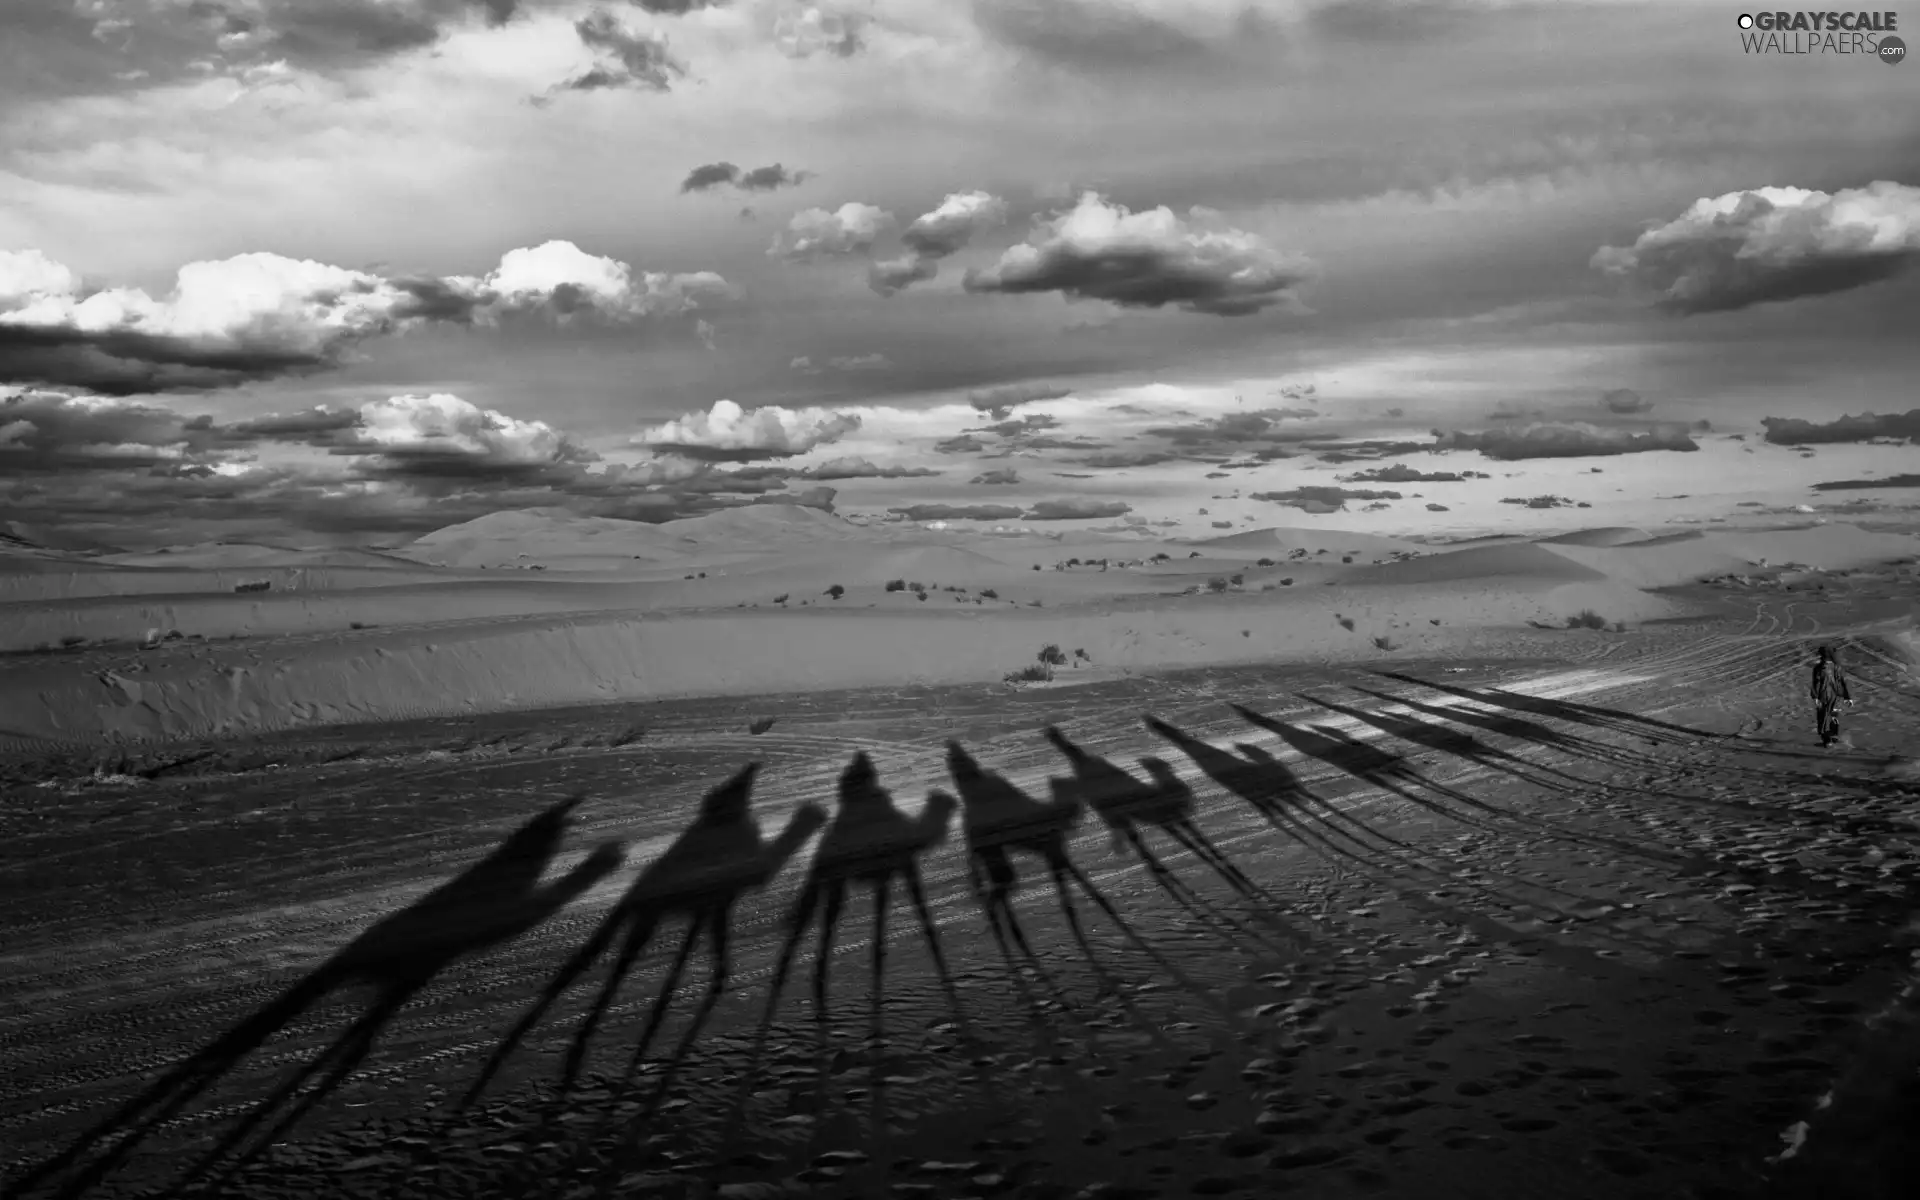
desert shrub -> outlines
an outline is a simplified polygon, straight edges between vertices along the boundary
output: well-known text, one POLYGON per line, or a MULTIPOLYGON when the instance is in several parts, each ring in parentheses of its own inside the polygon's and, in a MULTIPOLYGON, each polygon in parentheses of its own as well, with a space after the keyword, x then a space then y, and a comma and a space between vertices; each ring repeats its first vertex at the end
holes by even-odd
POLYGON ((1261 567, 1268 567, 1276 565, 1276 561, 1269 557, 1262 557, 1257 560, 1257 565, 1261 567))
POLYGON ((1355 630, 1355 621, 1349 617, 1341 616, 1336 618, 1339 625, 1346 630, 1351 631, 1355 630))
POLYGON ((991 588, 982 588, 977 595, 987 599, 998 599, 998 594, 996 590, 991 588))
POLYGON ((1066 565, 1071 567, 1080 565, 1081 561, 1078 557, 1073 557, 1066 560, 1066 565))
POLYGON ((1042 569, 1040 565, 1036 563, 1032 565, 1031 569, 1036 572, 1042 569))
POLYGON ((889 593, 894 592, 906 590, 906 582, 902 579, 894 579, 886 582, 884 586, 884 590, 889 593))
MULTIPOLYGON (((920 591, 916 593, 918 601, 925 602, 928 598, 928 593, 925 591, 920 591)), ((957 596, 956 599, 960 599, 957 596)))
POLYGON ((1294 582, 1293 577, 1285 577, 1278 581, 1279 585, 1283 587, 1292 586, 1294 582))
POLYGON ((273 583, 269 580, 246 582, 235 585, 233 589, 234 593, 242 593, 263 592, 271 589, 273 583))
POLYGON ((1383 651, 1389 651, 1395 648, 1391 638, 1387 636, 1375 636, 1371 639, 1376 648, 1383 651))
POLYGON ((1049 665, 1063 665, 1067 662, 1067 658, 1058 645, 1053 643, 1048 643, 1041 648, 1036 657, 1038 662, 1049 665))
POLYGON ((927 590, 927 586, 923 583, 917 581, 909 583, 908 588, 917 593, 923 593, 927 590))
POLYGON ((1084 660, 1091 661, 1087 652, 1081 648, 1076 648, 1073 654, 1074 658, 1084 660))
POLYGON ((751 721, 748 728, 750 733, 756 735, 766 732, 776 723, 776 717, 760 717, 751 721))
POLYGON ((1244 573, 1236 573, 1229 577, 1229 583, 1233 586, 1238 587, 1244 585, 1245 579, 1244 573))
POLYGON ((1243 638, 1250 638, 1252 632, 1248 629, 1244 629, 1241 631, 1243 638))
POLYGON ((1050 682, 1054 677, 1052 668, 1044 663, 1034 663, 1004 675, 1005 682, 1050 682))
POLYGON ((1571 629, 1583 628, 1590 629, 1605 630, 1608 626, 1608 621, 1591 609, 1583 609, 1578 613, 1566 619, 1566 628, 1571 629))
POLYGON ((87 638, 81 635, 65 635, 60 640, 60 645, 64 648, 71 648, 86 644, 87 638))
POLYGON ((1430 625, 1437 626, 1441 625, 1441 620, 1437 618, 1430 618, 1429 621, 1430 625))
POLYGON ((1627 632, 1627 627, 1624 621, 1616 621, 1613 626, 1613 631, 1619 633, 1623 633, 1627 632))
POLYGON ((1193 558, 1200 557, 1200 551, 1191 551, 1188 556, 1189 559, 1193 558))
POLYGON ((1229 586, 1229 580, 1223 576, 1215 576, 1209 578, 1206 583, 1206 587, 1210 592, 1219 593, 1226 591, 1229 586))
POLYGON ((357 630, 362 630, 367 628, 367 623, 360 621, 352 621, 350 624, 350 629, 357 630))
POLYGON ((841 585, 836 584, 829 587, 823 594, 836 600, 843 597, 845 593, 845 588, 841 585))
POLYGON ((1351 564, 1353 561, 1353 555, 1343 555, 1341 560, 1343 564, 1351 564))
POLYGON ((1158 552, 1153 555, 1149 561, 1156 563, 1166 562, 1171 560, 1171 556, 1164 552, 1158 552))

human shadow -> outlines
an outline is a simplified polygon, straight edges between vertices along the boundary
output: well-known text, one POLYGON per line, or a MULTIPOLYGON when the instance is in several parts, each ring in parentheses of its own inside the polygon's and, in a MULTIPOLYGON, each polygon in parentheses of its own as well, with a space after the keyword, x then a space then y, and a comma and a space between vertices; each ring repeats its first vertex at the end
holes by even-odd
POLYGON ((287 1133, 346 1080, 367 1057, 385 1025, 449 966, 528 933, 615 870, 625 856, 619 842, 604 843, 559 879, 543 885, 540 880, 559 849, 572 813, 585 797, 576 795, 547 808, 512 833, 486 858, 399 911, 375 923, 295 985, 171 1071, 72 1146, 16 1182, 9 1191, 19 1192, 77 1164, 87 1153, 117 1133, 125 1133, 104 1155, 81 1168, 58 1194, 75 1197, 99 1183, 153 1132, 174 1119, 248 1055, 336 990, 363 985, 374 989, 367 1009, 324 1050, 257 1106, 187 1172, 192 1180, 244 1146, 249 1137, 279 1111, 281 1119, 228 1169, 247 1161, 287 1133), (290 1106, 301 1088, 318 1077, 311 1089, 290 1106))
POLYGON ((730 934, 733 908, 745 894, 764 888, 827 819, 818 805, 802 804, 790 815, 779 835, 767 840, 751 811, 751 794, 760 764, 750 763, 704 795, 694 822, 640 873, 586 942, 556 973, 532 1008, 511 1030, 458 1104, 463 1108, 474 1102, 550 1010, 617 941, 620 947, 598 997, 572 1038, 560 1081, 563 1095, 578 1083, 594 1035, 626 978, 664 920, 677 915, 686 917, 686 931, 630 1057, 626 1075, 634 1074, 665 1018, 670 1001, 703 934, 709 939, 712 968, 709 986, 684 1042, 698 1032, 724 992, 730 973, 730 934))
POLYGON ((1460 685, 1428 680, 1396 672, 1377 671, 1381 677, 1438 690, 1473 702, 1539 717, 1557 719, 1591 728, 1628 733, 1657 742, 1691 743, 1714 734, 1661 720, 1570 700, 1533 695, 1495 687, 1472 689, 1460 685))
POLYGON ((1074 800, 1088 807, 1111 832, 1115 850, 1128 846, 1167 895, 1198 918, 1223 924, 1240 935, 1266 940, 1203 895, 1168 866, 1149 845, 1142 829, 1159 829, 1244 899, 1267 904, 1275 900, 1246 875, 1195 822, 1197 801, 1191 789, 1162 758, 1144 757, 1139 762, 1149 772, 1150 782, 1145 782, 1103 757, 1094 755, 1069 739, 1057 726, 1046 726, 1044 735, 1068 760, 1075 773, 1071 784, 1050 779, 1056 802, 1074 800))

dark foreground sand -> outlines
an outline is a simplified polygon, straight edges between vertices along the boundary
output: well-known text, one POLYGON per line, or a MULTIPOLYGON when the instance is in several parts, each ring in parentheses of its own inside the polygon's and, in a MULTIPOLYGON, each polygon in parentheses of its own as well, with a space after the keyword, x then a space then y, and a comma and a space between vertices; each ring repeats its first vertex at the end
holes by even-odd
MULTIPOLYGON (((1243 669, 1016 694, 982 687, 605 708, 295 735, 129 778, 9 784, 0 807, 0 1136, 8 1194, 55 1195, 72 1175, 20 1180, 193 1050, 239 1025, 370 924, 480 860, 514 827, 576 788, 587 792, 549 879, 610 837, 627 842, 627 863, 548 920, 434 974, 381 1029, 366 1060, 274 1147, 218 1185, 234 1196, 675 1196, 867 1196, 1344 1195, 1626 1197, 1892 1194, 1898 1122, 1914 1122, 1912 1014, 1891 1006, 1913 979, 1917 782, 1888 774, 1920 716, 1914 684, 1868 642, 1848 652, 1857 672, 1851 748, 1818 750, 1801 700, 1805 646, 1791 638, 1678 629, 1613 641, 1515 643, 1555 659, 1243 669), (1038 732, 1047 723, 1144 781, 1139 755, 1160 755, 1194 789, 1197 825, 1250 886, 1147 831, 1171 876, 1161 882, 1089 814, 1069 847, 1112 915, 1076 887, 1077 941, 1038 860, 1021 860, 1016 915, 1036 958, 1011 970, 968 892, 961 829, 917 860, 952 984, 944 988, 900 876, 874 974, 875 907, 855 884, 830 959, 824 1023, 816 1020, 812 934, 764 1031, 771 977, 814 844, 731 914, 732 983, 703 1013, 709 957, 696 952, 636 1075, 622 1078, 682 938, 671 916, 612 999, 571 1102, 544 1103, 606 966, 562 999, 473 1109, 451 1111, 489 1054, 645 866, 690 822, 699 799, 749 759, 763 763, 751 801, 770 837, 804 801, 828 805, 849 755, 865 750, 908 815, 947 779, 941 744, 950 736, 1039 802, 1072 767, 1038 732), (1142 728, 1144 711, 1198 742, 1177 744, 1142 728)), ((291 1020, 242 1031, 233 1068, 90 1187, 99 1195, 155 1194, 352 1025, 380 992, 334 991, 291 1020)), ((496 925, 510 887, 495 878, 496 899, 453 920, 496 925)), ((382 980, 427 964, 401 954, 382 980)))

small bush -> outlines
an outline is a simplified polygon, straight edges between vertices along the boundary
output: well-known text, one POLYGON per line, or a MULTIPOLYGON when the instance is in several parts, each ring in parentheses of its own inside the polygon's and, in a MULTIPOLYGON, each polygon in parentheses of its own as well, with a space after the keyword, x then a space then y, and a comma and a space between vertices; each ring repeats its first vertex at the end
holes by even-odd
POLYGON ((1278 582, 1280 586, 1285 587, 1292 586, 1294 582, 1293 577, 1286 577, 1279 580, 1278 582))
POLYGON ((1343 628, 1349 631, 1355 630, 1355 621, 1351 618, 1342 616, 1337 618, 1337 623, 1343 628))
POLYGON ((1566 628, 1571 629, 1583 628, 1590 629, 1605 630, 1609 624, 1606 619, 1590 609, 1583 609, 1578 613, 1566 619, 1566 628))
POLYGON ((918 601, 925 602, 928 598, 928 593, 925 591, 920 591, 916 593, 918 601))
POLYGON ((1341 560, 1343 564, 1351 564, 1353 561, 1353 555, 1343 555, 1341 560))
POLYGON ((1250 629, 1244 629, 1241 631, 1243 638, 1250 638, 1251 634, 1250 629))
POLYGON ((1074 658, 1089 661, 1091 661, 1090 657, 1084 649, 1077 647, 1073 653, 1074 658))
POLYGON ((1151 556, 1150 562, 1157 563, 1167 562, 1171 560, 1171 556, 1164 552, 1158 552, 1151 556))
POLYGON ((1616 621, 1613 627, 1613 631, 1619 633, 1623 633, 1627 632, 1627 627, 1624 621, 1616 621))
POLYGON ((1384 651, 1390 651, 1395 648, 1391 638, 1386 636, 1376 636, 1372 638, 1374 646, 1378 649, 1384 651))
POLYGON ((1221 593, 1227 590, 1229 586, 1229 580, 1223 576, 1215 576, 1207 579, 1206 586, 1210 592, 1221 593))
POLYGON ((1039 663, 1050 665, 1064 665, 1068 660, 1057 644, 1050 643, 1043 646, 1036 656, 1039 663))
POLYGON ((1437 618, 1430 618, 1429 621, 1430 625, 1437 626, 1441 625, 1441 620, 1437 618))
POLYGON ((991 588, 984 588, 979 591, 979 596, 988 599, 998 599, 998 594, 996 590, 991 588))
POLYGON ((843 597, 845 593, 845 588, 841 585, 836 584, 829 587, 823 594, 836 600, 843 597))
POLYGON ((889 593, 894 592, 906 590, 906 582, 902 579, 894 579, 886 582, 884 586, 884 590, 889 593))
POLYGON ((751 721, 748 728, 751 734, 758 735, 766 732, 777 722, 775 717, 760 717, 751 721))
POLYGON ((236 593, 242 593, 263 592, 271 589, 273 583, 269 580, 249 582, 236 584, 232 590, 236 593))
POLYGON ((789 599, 789 594, 784 593, 777 596, 773 599, 773 603, 784 605, 789 599))
POLYGON ((60 646, 64 648, 73 648, 85 644, 88 639, 81 635, 65 635, 60 640, 60 646))
POLYGON ((1193 558, 1200 557, 1200 551, 1192 551, 1188 556, 1189 559, 1193 558))
POLYGON ((1004 675, 1005 682, 1051 682, 1054 676, 1051 666, 1041 663, 1034 663, 1004 675))
POLYGON ((1262 557, 1257 560, 1257 565, 1261 567, 1268 567, 1276 565, 1276 561, 1269 557, 1262 557))
POLYGON ((1031 569, 1036 572, 1042 569, 1040 565, 1036 563, 1032 565, 1031 569))
POLYGON ((1236 573, 1229 577, 1229 582, 1232 586, 1237 587, 1243 586, 1245 581, 1245 577, 1244 573, 1236 573))
POLYGON ((366 623, 361 621, 352 621, 350 624, 350 629, 357 630, 362 630, 368 627, 366 623))
POLYGON ((927 586, 923 583, 917 581, 909 583, 908 588, 917 593, 923 593, 927 591, 927 586))

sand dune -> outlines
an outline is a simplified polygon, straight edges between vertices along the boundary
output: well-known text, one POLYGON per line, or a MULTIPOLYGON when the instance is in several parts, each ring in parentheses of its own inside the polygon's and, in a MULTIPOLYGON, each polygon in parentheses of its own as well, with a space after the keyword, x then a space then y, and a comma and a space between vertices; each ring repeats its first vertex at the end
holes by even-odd
POLYGON ((657 526, 538 510, 502 513, 430 534, 398 554, 223 545, 90 562, 11 556, 0 578, 0 688, 7 737, 17 742, 164 738, 617 700, 995 680, 1035 664, 1041 647, 1052 643, 1068 656, 1053 685, 1148 670, 1254 661, 1323 661, 1445 654, 1529 624, 1557 627, 1584 608, 1628 624, 1685 614, 1681 600, 1647 591, 1768 562, 1799 562, 1829 570, 1915 555, 1920 540, 1848 527, 1631 539, 1629 529, 1599 529, 1532 542, 1507 539, 1448 549, 1329 531, 1263 529, 1190 544, 979 535, 899 524, 866 526, 811 509, 765 504, 657 526), (573 567, 547 572, 470 568, 533 559, 573 567), (236 585, 263 581, 270 589, 235 593, 236 585))

